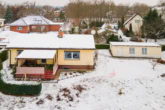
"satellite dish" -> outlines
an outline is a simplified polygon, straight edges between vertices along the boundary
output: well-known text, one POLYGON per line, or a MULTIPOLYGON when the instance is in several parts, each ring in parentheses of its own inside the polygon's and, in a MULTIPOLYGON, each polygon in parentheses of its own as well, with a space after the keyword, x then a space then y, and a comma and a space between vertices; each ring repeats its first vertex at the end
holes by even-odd
POLYGON ((94 31, 93 29, 91 32, 92 35, 95 35, 96 33, 95 29, 94 31))

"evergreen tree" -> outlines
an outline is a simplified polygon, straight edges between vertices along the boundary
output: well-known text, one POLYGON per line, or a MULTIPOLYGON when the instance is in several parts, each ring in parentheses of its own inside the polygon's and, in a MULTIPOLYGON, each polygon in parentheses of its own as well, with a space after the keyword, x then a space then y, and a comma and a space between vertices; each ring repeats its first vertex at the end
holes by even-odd
POLYGON ((5 23, 10 23, 12 20, 13 16, 10 6, 8 6, 5 12, 5 17, 4 15, 5 21, 5 23))
POLYGON ((133 31, 132 28, 132 24, 130 24, 129 29, 129 30, 132 34, 133 31))
POLYGON ((144 18, 142 29, 143 29, 146 40, 146 42, 148 38, 150 38, 155 39, 155 43, 159 37, 163 34, 165 33, 164 28, 165 28, 165 24, 162 19, 161 17, 156 10, 150 10, 144 18))
POLYGON ((124 21, 125 23, 124 16, 122 16, 121 21, 121 28, 125 27, 124 26, 124 21))
POLYGON ((119 30, 121 27, 121 23, 122 22, 118 21, 118 26, 119 30))
POLYGON ((60 20, 65 20, 65 15, 63 11, 60 11, 60 15, 59 16, 60 20))

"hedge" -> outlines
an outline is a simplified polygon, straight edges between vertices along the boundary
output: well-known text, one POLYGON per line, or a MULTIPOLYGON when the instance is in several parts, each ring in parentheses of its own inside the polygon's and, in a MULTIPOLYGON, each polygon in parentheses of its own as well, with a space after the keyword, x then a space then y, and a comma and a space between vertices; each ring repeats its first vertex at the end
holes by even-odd
POLYGON ((162 45, 162 51, 165 51, 165 45, 162 45))
POLYGON ((109 44, 97 44, 95 45, 96 49, 109 49, 110 48, 109 44))
POLYGON ((31 95, 29 96, 39 95, 41 91, 42 87, 41 83, 39 84, 33 85, 27 84, 29 85, 24 84, 20 85, 21 84, 12 84, 4 82, 2 78, 1 73, 0 74, 0 91, 5 94, 10 95, 17 95, 21 96, 24 95, 31 95))
POLYGON ((7 56, 8 52, 9 51, 5 50, 1 52, 0 55, 1 62, 5 62, 3 61, 7 60, 7 56))

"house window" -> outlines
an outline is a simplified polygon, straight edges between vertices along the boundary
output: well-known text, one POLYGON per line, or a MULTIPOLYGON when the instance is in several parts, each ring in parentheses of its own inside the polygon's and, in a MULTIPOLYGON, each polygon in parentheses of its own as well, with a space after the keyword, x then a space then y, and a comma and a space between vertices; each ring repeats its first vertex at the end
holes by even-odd
POLYGON ((64 52, 65 55, 65 59, 80 59, 80 52, 64 52))
POLYGON ((135 54, 135 48, 129 48, 129 54, 135 54))
POLYGON ((145 55, 147 54, 147 48, 142 48, 142 54, 145 55))
POLYGON ((41 59, 41 64, 46 64, 46 59, 41 59))
POLYGON ((32 26, 32 29, 36 29, 36 26, 32 26))
POLYGON ((45 26, 41 26, 41 27, 42 32, 45 28, 45 26))
POLYGON ((135 23, 139 24, 140 22, 140 20, 135 20, 135 23))
POLYGON ((22 27, 17 27, 17 30, 22 30, 22 27))
POLYGON ((17 56, 21 54, 23 50, 17 50, 17 56))

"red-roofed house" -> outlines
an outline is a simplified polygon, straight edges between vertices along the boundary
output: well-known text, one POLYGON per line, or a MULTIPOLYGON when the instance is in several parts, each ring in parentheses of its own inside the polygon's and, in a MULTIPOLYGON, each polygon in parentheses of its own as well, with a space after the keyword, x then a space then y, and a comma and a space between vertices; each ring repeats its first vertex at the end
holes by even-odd
POLYGON ((44 32, 55 31, 59 31, 61 26, 64 24, 62 23, 53 22, 44 17, 40 16, 26 16, 28 17, 24 17, 17 20, 9 25, 10 26, 10 30, 13 31, 22 33, 37 32, 44 32))

